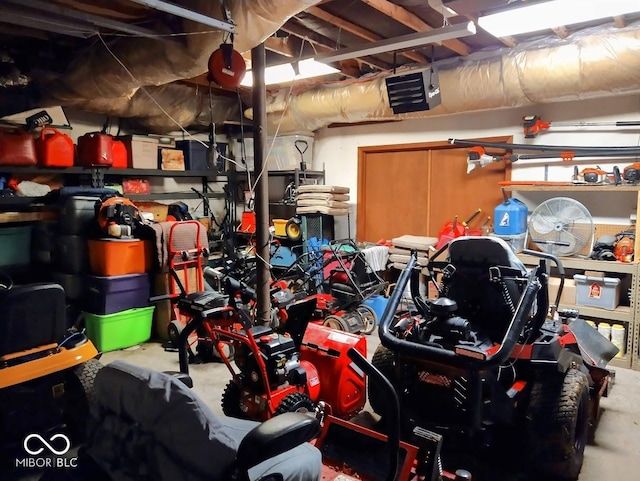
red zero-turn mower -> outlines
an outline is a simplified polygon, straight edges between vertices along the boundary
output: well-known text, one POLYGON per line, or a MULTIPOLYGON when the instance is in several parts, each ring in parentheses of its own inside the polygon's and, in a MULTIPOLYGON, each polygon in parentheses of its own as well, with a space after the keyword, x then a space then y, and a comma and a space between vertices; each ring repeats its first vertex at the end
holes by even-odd
MULTIPOLYGON (((429 264, 431 279, 437 280, 438 299, 423 299, 417 291, 414 254, 399 279, 379 327, 381 343, 371 362, 392 382, 400 396, 402 423, 405 430, 420 426, 444 434, 445 467, 447 452, 484 454, 499 446, 501 463, 511 459, 504 449, 519 446, 518 453, 528 471, 561 479, 576 480, 580 471, 586 443, 596 424, 601 396, 606 395, 610 374, 605 365, 617 352, 617 348, 573 312, 570 317, 549 309, 547 259, 554 261, 559 274, 565 276, 560 260, 547 254, 527 252, 541 257, 540 265, 528 272, 506 243, 499 238, 463 237, 450 241, 447 261, 437 261, 446 247, 433 255, 429 264), (415 311, 393 316, 410 277, 415 311)), ((382 416, 387 410, 388 396, 372 384, 369 388, 369 400, 373 409, 382 416)), ((487 479, 496 479, 491 472, 487 479)))
POLYGON ((220 293, 206 292, 183 295, 177 299, 177 306, 181 313, 191 318, 180 335, 179 346, 180 371, 188 376, 188 339, 192 332, 201 332, 211 343, 232 374, 232 379, 223 392, 222 408, 225 415, 262 421, 282 412, 313 411, 319 399, 330 404, 335 415, 346 419, 361 411, 365 403, 365 376, 348 359, 346 353, 352 347, 366 355, 366 338, 316 325, 309 325, 309 319, 315 309, 315 299, 305 299, 293 302, 286 306, 286 320, 280 333, 267 326, 255 326, 248 305, 255 300, 255 291, 245 284, 232 278, 226 278, 228 302, 221 306, 220 293), (226 354, 226 344, 233 346, 235 367, 226 354))

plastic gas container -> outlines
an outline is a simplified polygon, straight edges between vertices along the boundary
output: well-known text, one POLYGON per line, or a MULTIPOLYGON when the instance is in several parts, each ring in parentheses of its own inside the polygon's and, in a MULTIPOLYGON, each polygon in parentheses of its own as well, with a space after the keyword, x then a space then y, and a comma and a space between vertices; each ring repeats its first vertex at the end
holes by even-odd
POLYGON ((497 206, 494 211, 494 233, 497 235, 515 236, 526 233, 527 227, 527 216, 528 210, 525 204, 517 199, 511 198, 506 198, 505 201, 497 206))
POLYGON ((113 140, 112 150, 113 160, 112 168, 128 168, 128 155, 127 150, 125 145, 123 141, 113 140))
POLYGON ((53 128, 46 127, 41 130, 40 135, 36 140, 36 145, 38 157, 38 165, 46 167, 69 167, 73 166, 74 162, 75 147, 72 139, 68 136, 53 128))
POLYGON ((37 164, 37 159, 35 143, 35 138, 29 133, 15 129, 13 130, 0 130, 0 165, 28 166, 37 164))
POLYGON ((86 167, 97 166, 113 166, 113 138, 108 135, 95 132, 86 134, 78 138, 78 152, 77 161, 78 165, 86 167))

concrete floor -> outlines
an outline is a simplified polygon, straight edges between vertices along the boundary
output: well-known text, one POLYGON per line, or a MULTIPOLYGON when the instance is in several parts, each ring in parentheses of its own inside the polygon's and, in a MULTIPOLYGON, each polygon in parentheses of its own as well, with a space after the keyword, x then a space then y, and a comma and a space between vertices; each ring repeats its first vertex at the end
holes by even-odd
MULTIPOLYGON (((587 446, 584 464, 578 481, 640 480, 640 372, 625 369, 615 368, 615 382, 609 397, 603 399, 601 404, 602 412, 594 444, 587 446)), ((230 377, 226 367, 220 363, 208 363, 190 366, 195 392, 217 413, 221 413, 221 394, 230 377)), ((101 360, 105 364, 115 359, 119 359, 158 370, 178 370, 178 353, 165 352, 159 343, 148 343, 143 345, 120 351, 105 353, 101 360)), ((369 360, 379 342, 377 336, 373 335, 368 337, 369 360)), ((512 481, 514 477, 507 475, 504 480, 512 481)))

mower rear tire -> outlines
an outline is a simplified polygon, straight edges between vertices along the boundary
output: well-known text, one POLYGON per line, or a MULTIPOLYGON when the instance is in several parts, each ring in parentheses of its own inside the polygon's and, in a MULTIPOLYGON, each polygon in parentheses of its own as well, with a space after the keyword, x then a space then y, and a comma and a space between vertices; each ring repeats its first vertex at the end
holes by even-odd
POLYGON ((67 385, 68 393, 68 399, 66 404, 65 419, 70 436, 74 443, 78 443, 83 442, 86 434, 86 429, 91 411, 97 409, 98 402, 94 387, 95 378, 98 372, 103 366, 98 359, 90 359, 75 367, 69 374, 67 385))
POLYGON ((349 332, 350 331, 348 323, 341 316, 337 315, 329 315, 324 318, 323 326, 325 326, 337 330, 349 332))
POLYGON ((561 383, 543 379, 535 383, 532 390, 526 418, 527 424, 527 441, 526 454, 531 468, 555 478, 572 481, 577 479, 583 463, 585 447, 588 441, 589 421, 589 381, 585 374, 575 369, 569 369, 561 383))
POLYGON ((362 304, 357 307, 357 311, 360 315, 363 321, 364 325, 362 332, 362 334, 368 335, 372 334, 375 330, 377 326, 378 321, 378 317, 375 311, 370 307, 366 305, 362 304))
POLYGON ((315 409, 315 405, 311 399, 307 394, 299 392, 294 392, 284 397, 275 412, 275 415, 291 412, 310 413, 314 413, 315 409))
POLYGON ((223 413, 228 416, 243 419, 247 419, 247 416, 241 408, 240 403, 241 403, 242 393, 240 386, 232 380, 226 386, 222 395, 221 404, 223 413))
MULTIPOLYGON (((395 371, 396 363, 394 352, 379 344, 372 358, 372 363, 391 383, 395 387, 397 383, 395 371)), ((369 402, 374 412, 384 418, 388 412, 390 405, 390 401, 387 393, 374 383, 368 382, 368 392, 369 402)))

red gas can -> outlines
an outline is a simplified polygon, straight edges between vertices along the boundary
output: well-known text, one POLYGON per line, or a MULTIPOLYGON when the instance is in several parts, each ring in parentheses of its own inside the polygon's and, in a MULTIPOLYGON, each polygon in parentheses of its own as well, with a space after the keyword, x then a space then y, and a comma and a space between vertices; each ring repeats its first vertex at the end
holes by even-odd
POLYGON ((128 168, 128 155, 127 150, 125 144, 121 141, 114 140, 112 150, 113 157, 113 161, 112 168, 128 168))
POLYGON ((78 165, 86 167, 97 166, 113 166, 113 138, 109 135, 95 132, 86 134, 78 138, 78 150, 77 161, 78 165))
POLYGON ((0 165, 28 166, 37 164, 37 159, 35 143, 35 138, 29 133, 15 129, 13 130, 0 130, 0 165))
POLYGON ((40 135, 36 140, 36 145, 38 157, 38 164, 45 167, 72 167, 74 162, 75 147, 72 139, 68 136, 53 128, 46 127, 41 130, 40 135))

